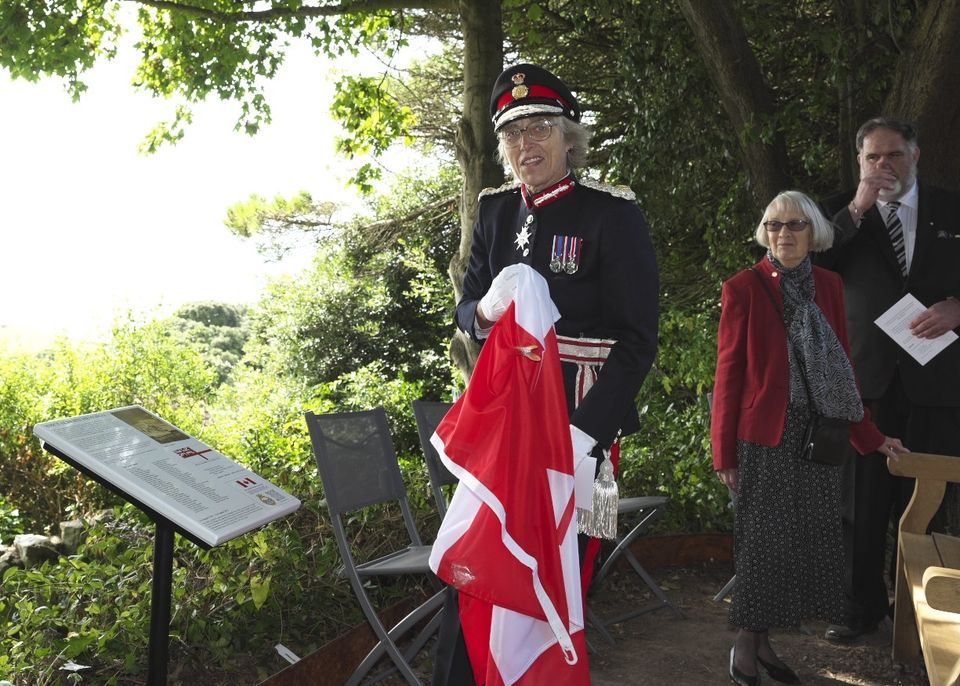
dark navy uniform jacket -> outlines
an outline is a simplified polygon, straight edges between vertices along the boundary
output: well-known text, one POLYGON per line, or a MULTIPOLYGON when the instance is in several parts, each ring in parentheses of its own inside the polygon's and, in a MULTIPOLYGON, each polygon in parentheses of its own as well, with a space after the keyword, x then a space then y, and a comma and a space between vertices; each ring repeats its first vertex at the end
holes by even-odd
POLYGON ((481 193, 479 214, 456 318, 459 328, 479 341, 475 328, 477 303, 486 293, 494 277, 507 265, 524 262, 546 278, 551 297, 561 315, 555 326, 558 336, 612 339, 616 341, 592 388, 575 410, 574 395, 576 364, 562 363, 571 423, 598 441, 599 445, 608 449, 619 435, 627 435, 640 428, 635 399, 652 365, 657 347, 659 277, 655 255, 642 211, 634 204, 632 190, 568 178, 530 198, 517 183, 481 193), (576 262, 577 269, 554 271, 549 266, 563 244, 577 244, 577 255, 561 254, 568 262, 576 262))

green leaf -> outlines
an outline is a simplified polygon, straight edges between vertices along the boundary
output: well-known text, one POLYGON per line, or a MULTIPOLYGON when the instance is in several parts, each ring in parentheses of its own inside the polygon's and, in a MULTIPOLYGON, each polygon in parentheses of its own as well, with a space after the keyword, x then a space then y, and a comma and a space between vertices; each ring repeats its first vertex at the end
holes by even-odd
POLYGON ((262 608, 270 593, 271 575, 260 576, 258 573, 250 576, 250 585, 253 602, 255 607, 258 611, 262 608))

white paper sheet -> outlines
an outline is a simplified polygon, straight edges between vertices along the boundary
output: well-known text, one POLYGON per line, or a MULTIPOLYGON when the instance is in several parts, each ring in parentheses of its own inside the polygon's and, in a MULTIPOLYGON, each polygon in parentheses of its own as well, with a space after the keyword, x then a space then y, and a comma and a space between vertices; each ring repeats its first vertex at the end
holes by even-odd
POLYGON ((907 352, 923 366, 959 337, 951 330, 935 339, 920 338, 914 335, 909 327, 910 322, 928 308, 909 293, 877 319, 875 323, 907 352))

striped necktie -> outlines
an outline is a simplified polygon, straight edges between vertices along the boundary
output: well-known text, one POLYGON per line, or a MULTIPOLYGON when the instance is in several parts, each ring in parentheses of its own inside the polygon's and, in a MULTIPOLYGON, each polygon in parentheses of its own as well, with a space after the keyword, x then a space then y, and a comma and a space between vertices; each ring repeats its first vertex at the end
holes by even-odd
POLYGON ((894 250, 903 276, 907 277, 907 268, 905 251, 904 238, 902 223, 897 212, 901 203, 897 202, 890 202, 886 204, 888 213, 886 223, 894 250))

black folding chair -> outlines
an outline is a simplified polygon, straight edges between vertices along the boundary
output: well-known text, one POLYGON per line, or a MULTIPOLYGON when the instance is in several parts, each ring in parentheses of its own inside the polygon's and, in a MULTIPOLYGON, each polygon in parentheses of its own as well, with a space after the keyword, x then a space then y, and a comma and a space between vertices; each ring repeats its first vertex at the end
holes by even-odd
POLYGON ((622 556, 655 596, 655 602, 611 618, 599 618, 587 603, 587 619, 608 643, 615 644, 614 640, 606 628, 657 609, 668 608, 679 620, 685 617, 648 573, 630 549, 632 544, 662 517, 670 498, 666 496, 642 496, 621 499, 618 504, 618 521, 631 523, 628 534, 616 537, 616 546, 607 557, 591 582, 591 587, 595 588, 599 586, 622 556))
POLYGON ((443 601, 442 585, 428 567, 431 546, 422 544, 407 497, 384 410, 380 407, 369 411, 318 415, 308 411, 305 415, 336 540, 344 565, 340 575, 348 579, 378 642, 357 668, 345 686, 374 683, 397 671, 413 686, 423 686, 411 667, 411 662, 438 628, 440 621, 439 609, 443 601), (410 540, 410 546, 360 564, 355 558, 345 524, 346 515, 372 506, 391 502, 398 503, 410 540), (378 576, 427 575, 436 592, 389 630, 384 626, 365 586, 378 576), (390 658, 393 666, 363 681, 384 655, 390 658), (402 652, 396 643, 424 621, 425 625, 402 652))
POLYGON ((436 449, 431 442, 431 438, 440 423, 454 404, 449 402, 442 402, 414 400, 412 406, 418 429, 419 436, 431 484, 437 504, 441 519, 445 516, 449 500, 445 494, 444 488, 456 485, 458 480, 446 467, 442 462, 436 449))

